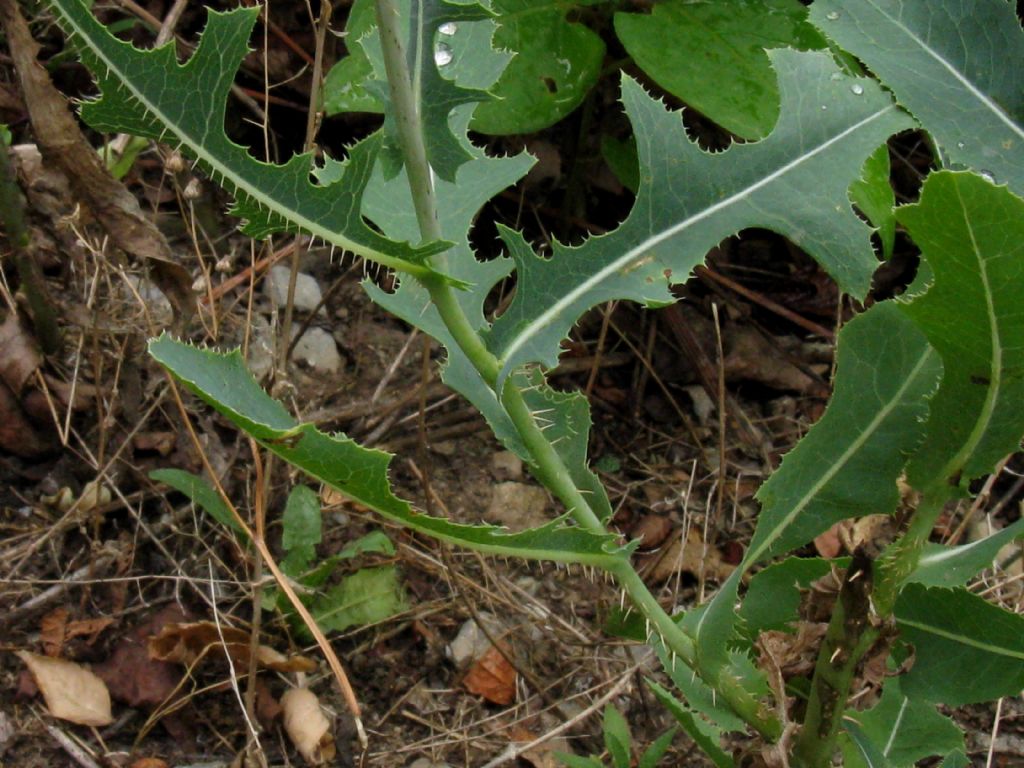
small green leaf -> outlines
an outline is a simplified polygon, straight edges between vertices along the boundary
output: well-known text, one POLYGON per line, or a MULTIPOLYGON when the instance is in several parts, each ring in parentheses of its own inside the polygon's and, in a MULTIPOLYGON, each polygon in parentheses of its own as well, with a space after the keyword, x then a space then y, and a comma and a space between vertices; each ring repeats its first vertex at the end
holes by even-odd
POLYGON ((934 137, 950 161, 963 164, 979 172, 994 173, 1000 182, 1007 182, 1019 194, 1024 194, 1024 36, 1012 2, 1004 0, 927 0, 816 0, 810 11, 810 20, 832 39, 862 60, 895 94, 899 102, 911 111, 934 137))
POLYGON ((874 707, 866 711, 847 710, 844 721, 859 723, 861 733, 875 745, 893 768, 912 768, 919 760, 936 755, 941 755, 964 748, 964 736, 956 724, 949 718, 937 712, 934 704, 908 697, 902 692, 900 678, 888 678, 885 682, 881 699, 874 707))
POLYGON ((734 768, 734 763, 732 759, 720 746, 721 732, 700 718, 667 690, 654 681, 648 678, 646 682, 657 699, 672 715, 683 729, 712 761, 717 768, 734 768))
POLYGON ((956 751, 946 756, 941 764, 940 768, 970 768, 971 762, 964 751, 956 751))
POLYGON ((363 554, 376 553, 390 556, 395 554, 395 548, 393 543, 383 531, 373 531, 366 534, 355 541, 348 544, 335 556, 339 559, 350 559, 363 554))
POLYGON ((1024 517, 998 532, 966 545, 952 547, 931 543, 927 543, 919 561, 917 569, 910 575, 909 580, 928 586, 940 586, 944 587, 963 586, 982 570, 991 567, 997 554, 1005 545, 1024 537, 1024 517))
POLYGON ((914 645, 915 663, 903 680, 902 687, 907 696, 955 706, 992 700, 1004 696, 1016 696, 1024 687, 1024 617, 1002 609, 963 589, 928 588, 912 583, 904 588, 895 605, 895 618, 903 638, 914 645))
POLYGON ((671 745, 677 730, 673 727, 660 736, 645 750, 638 763, 637 768, 657 768, 658 764, 671 745))
POLYGON ((282 546, 288 554, 281 562, 281 568, 284 573, 294 578, 300 576, 308 567, 316 555, 316 545, 320 543, 322 523, 319 499, 314 491, 306 486, 298 485, 293 488, 288 497, 282 519, 282 546))
POLYGON ((639 176, 638 160, 636 144, 632 137, 622 140, 617 139, 605 133, 601 140, 601 154, 614 174, 623 185, 635 195, 638 190, 640 181, 639 176))
POLYGON ((603 729, 605 745, 607 750, 611 756, 614 768, 631 768, 631 736, 629 727, 622 715, 610 702, 605 708, 604 712, 603 729))
POLYGON ((919 203, 897 208, 897 217, 923 252, 934 279, 927 292, 902 308, 921 330, 943 360, 945 370, 939 390, 931 401, 925 441, 908 465, 908 479, 915 488, 966 489, 972 479, 991 471, 997 461, 1018 448, 1024 427, 1024 315, 1019 311, 1024 299, 1024 201, 1003 187, 998 187, 971 173, 942 171, 928 176, 919 203))
POLYGON ((890 181, 890 164, 888 146, 882 145, 866 160, 860 178, 851 185, 850 192, 851 199, 877 231, 881 244, 884 258, 889 259, 892 255, 896 235, 895 194, 890 181))
POLYGON ((311 612, 323 631, 342 631, 352 626, 363 626, 381 622, 409 608, 394 565, 362 569, 346 577, 336 586, 329 590, 311 606, 311 612))
POLYGON ((558 752, 554 752, 555 758, 569 768, 603 768, 601 761, 595 757, 589 756, 584 757, 558 752))
POLYGON ((187 496, 190 500, 221 524, 244 536, 243 530, 219 494, 200 476, 179 469, 158 469, 149 473, 149 477, 154 481, 164 483, 187 496))
POLYGON ((566 14, 571 5, 553 0, 492 0, 491 5, 497 15, 498 29, 494 42, 496 47, 516 53, 491 91, 498 99, 481 103, 475 110, 471 127, 482 133, 496 135, 534 132, 552 125, 570 113, 581 103, 598 79, 606 48, 599 35, 582 24, 567 21, 566 14))
POLYGON ((794 631, 793 624, 799 620, 799 609, 801 598, 801 590, 809 588, 810 584, 828 574, 833 567, 844 567, 844 563, 817 558, 808 558, 790 557, 783 561, 769 566, 755 574, 752 578, 740 610, 740 616, 744 621, 745 630, 753 641, 763 631, 794 631))
POLYGON ((779 115, 779 95, 775 77, 766 49, 775 48, 818 49, 826 47, 824 39, 806 20, 807 10, 798 0, 735 0, 726 4, 715 0, 669 0, 655 4, 649 14, 619 13, 614 17, 615 30, 624 47, 640 68, 660 86, 732 133, 746 139, 762 138, 770 133, 779 115))

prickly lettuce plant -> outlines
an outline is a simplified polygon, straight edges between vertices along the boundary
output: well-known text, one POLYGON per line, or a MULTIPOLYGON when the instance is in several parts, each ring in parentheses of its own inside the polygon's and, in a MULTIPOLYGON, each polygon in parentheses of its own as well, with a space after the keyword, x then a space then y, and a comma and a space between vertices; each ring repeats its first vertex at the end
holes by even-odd
MULTIPOLYGON (((663 662, 675 690, 652 683, 652 690, 717 766, 734 765, 721 740, 727 732, 750 730, 793 765, 827 766, 841 750, 846 765, 908 765, 935 753, 964 766, 964 736, 937 708, 1015 695, 1024 685, 1024 620, 965 588, 1002 545, 1022 534, 1022 523, 967 547, 941 548, 928 540, 942 507, 1019 445, 1024 422, 1024 140, 1024 39, 1010 3, 994 0, 965 4, 947 0, 816 0, 807 17, 830 47, 820 51, 768 50, 777 120, 749 125, 762 139, 710 155, 694 145, 675 114, 622 74, 621 98, 635 135, 639 174, 635 206, 618 229, 540 258, 518 232, 501 229, 507 258, 481 262, 470 248, 466 234, 481 204, 527 173, 529 156, 490 158, 467 139, 467 129, 509 57, 494 47, 492 10, 474 2, 376 0, 373 16, 360 21, 361 88, 385 111, 384 128, 349 149, 347 159, 317 164, 306 154, 279 166, 259 162, 223 134, 228 90, 259 10, 212 11, 196 52, 181 65, 170 46, 144 52, 114 38, 79 0, 50 0, 50 5, 98 80, 102 96, 83 105, 83 117, 101 129, 131 132, 178 146, 235 196, 235 211, 255 237, 286 230, 312 235, 395 271, 399 286, 391 294, 367 283, 373 301, 444 344, 443 380, 479 408, 496 435, 564 505, 564 515, 542 527, 518 533, 431 517, 394 495, 388 483, 388 455, 298 422, 251 379, 239 353, 219 354, 161 337, 151 342, 150 353, 193 392, 270 451, 387 518, 445 542, 491 554, 575 564, 605 572, 619 584, 663 662), (851 194, 880 226, 900 225, 923 251, 919 276, 903 298, 873 305, 839 333, 834 397, 826 413, 759 492, 762 515, 744 562, 713 600, 680 616, 667 615, 630 564, 634 545, 609 530, 610 505, 586 458, 590 413, 582 395, 555 392, 544 380, 579 315, 603 301, 626 299, 654 307, 674 301, 669 286, 684 280, 718 241, 750 226, 778 231, 815 258, 849 296, 863 301, 878 263, 867 226, 851 206, 851 194), (783 688, 777 670, 759 668, 758 635, 798 621, 799 589, 834 568, 843 575, 813 676, 783 688), (786 557, 840 520, 896 510, 900 476, 921 494, 906 526, 880 553, 859 549, 850 562, 786 557), (896 132, 918 127, 928 131, 944 167, 927 177, 919 202, 894 209, 878 186, 878 149, 896 132), (892 670, 876 706, 860 712, 850 701, 863 659, 882 654, 892 670), (513 273, 516 295, 500 317, 487 317, 484 300, 495 285, 513 273), (850 73, 851 53, 880 79, 850 73)), ((643 19, 625 19, 618 32, 641 48, 643 19)), ((656 11, 667 16, 687 10, 667 2, 656 11)))

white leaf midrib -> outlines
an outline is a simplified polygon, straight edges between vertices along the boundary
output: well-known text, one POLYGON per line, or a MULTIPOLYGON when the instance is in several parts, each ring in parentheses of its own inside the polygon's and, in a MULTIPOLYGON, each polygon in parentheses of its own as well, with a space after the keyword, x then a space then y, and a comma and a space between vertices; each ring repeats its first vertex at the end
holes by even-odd
POLYGON ((514 360, 516 353, 556 318, 571 307, 577 300, 614 273, 628 266, 645 253, 690 227, 734 204, 742 201, 857 131, 896 109, 895 105, 891 104, 850 126, 821 144, 787 163, 750 185, 663 230, 648 237, 574 287, 567 293, 554 302, 517 334, 501 353, 503 363, 514 360))

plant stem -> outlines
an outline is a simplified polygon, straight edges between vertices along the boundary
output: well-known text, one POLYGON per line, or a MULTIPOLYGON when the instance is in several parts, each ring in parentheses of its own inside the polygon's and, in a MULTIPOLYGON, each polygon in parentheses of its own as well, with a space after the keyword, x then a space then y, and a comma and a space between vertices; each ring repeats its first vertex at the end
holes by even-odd
POLYGON ((858 550, 846 573, 816 663, 804 722, 793 753, 793 765, 799 768, 822 768, 831 765, 837 737, 855 673, 862 658, 880 635, 880 630, 871 620, 872 561, 858 550))
POLYGON ((873 600, 876 610, 881 617, 888 617, 891 613, 900 588, 905 580, 917 567, 924 545, 929 538, 949 496, 949 488, 939 485, 934 485, 922 493, 921 499, 911 518, 908 528, 901 538, 892 544, 888 551, 883 554, 878 564, 878 583, 873 600))
POLYGON ((385 67, 393 106, 392 116, 395 121, 421 235, 426 242, 442 239, 436 204, 432 170, 427 159, 425 140, 422 130, 420 103, 414 91, 402 40, 401 17, 396 0, 376 0, 375 8, 385 67))
MULTIPOLYGON (((598 534, 607 534, 606 527, 574 482, 564 460, 543 433, 520 391, 509 377, 499 393, 495 390, 502 363, 493 355, 467 317, 450 285, 438 276, 432 275, 416 277, 429 293, 434 306, 458 346, 498 397, 532 459, 532 472, 563 504, 580 527, 598 534)), ((428 242, 442 239, 432 178, 421 127, 419 103, 415 96, 401 39, 400 17, 394 0, 376 0, 376 11, 395 122, 422 239, 428 242)), ((629 554, 612 557, 606 567, 671 651, 692 667, 697 662, 694 643, 660 605, 629 561, 629 554)), ((765 737, 776 740, 782 730, 779 722, 738 680, 723 677, 716 687, 735 712, 765 737)))

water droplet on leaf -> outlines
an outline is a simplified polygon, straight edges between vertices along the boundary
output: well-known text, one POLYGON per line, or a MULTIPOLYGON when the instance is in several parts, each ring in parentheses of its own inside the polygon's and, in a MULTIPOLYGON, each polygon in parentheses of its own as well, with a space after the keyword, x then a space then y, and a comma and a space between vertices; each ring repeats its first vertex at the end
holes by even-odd
POLYGON ((831 11, 826 14, 826 18, 829 20, 834 21, 839 19, 842 14, 838 11, 831 11))
POLYGON ((958 141, 956 145, 958 149, 964 149, 966 145, 965 146, 965 142, 961 141, 958 141))
POLYGON ((858 84, 854 84, 851 86, 851 90, 854 95, 861 95, 864 93, 864 89, 862 85, 858 84))
POLYGON ((821 105, 821 109, 822 111, 826 111, 828 109, 827 105, 823 105, 825 104, 821 105))
POLYGON ((991 183, 995 184, 996 180, 995 176, 991 171, 987 170, 982 170, 978 172, 982 178, 991 183))
POLYGON ((450 64, 453 59, 453 55, 451 49, 446 45, 440 43, 435 50, 434 57, 435 63, 440 67, 450 64))
POLYGON ((452 22, 447 22, 439 26, 438 30, 441 34, 449 36, 453 35, 457 32, 457 27, 456 23, 452 22))

